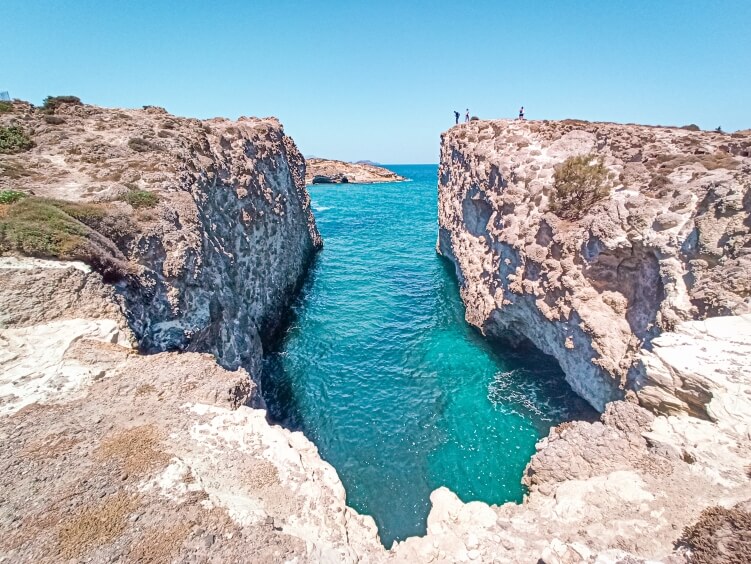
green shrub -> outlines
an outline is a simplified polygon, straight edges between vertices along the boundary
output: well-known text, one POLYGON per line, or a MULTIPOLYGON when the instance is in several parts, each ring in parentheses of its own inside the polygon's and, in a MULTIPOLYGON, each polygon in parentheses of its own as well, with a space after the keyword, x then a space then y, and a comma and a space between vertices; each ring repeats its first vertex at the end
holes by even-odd
POLYGON ((5 154, 10 154, 22 152, 31 149, 34 145, 33 141, 26 135, 21 127, 16 126, 4 127, 0 126, 0 153, 5 154))
POLYGON ((608 196, 611 188, 608 170, 605 166, 602 158, 594 154, 569 157, 555 169, 553 189, 550 200, 550 210, 563 219, 576 219, 581 217, 592 205, 608 196))
POLYGON ((155 193, 137 189, 130 191, 123 195, 120 199, 126 202, 136 209, 145 208, 152 208, 156 206, 159 201, 159 197, 155 193))
POLYGON ((49 96, 45 98, 42 108, 45 111, 52 113, 59 107, 66 104, 75 105, 83 105, 79 97, 67 95, 65 96, 49 96))
POLYGON ((13 105, 11 102, 7 101, 0 101, 0 113, 7 113, 12 111, 13 109, 13 105))
POLYGON ((128 147, 132 150, 139 152, 147 152, 152 151, 158 149, 158 147, 152 143, 144 139, 140 138, 131 138, 128 142, 128 147))
POLYGON ((0 193, 0 204, 8 205, 16 202, 25 197, 26 197, 26 194, 22 192, 13 190, 2 190, 0 193))
POLYGON ((83 223, 81 219, 92 221, 94 216, 101 217, 107 216, 105 206, 93 204, 81 204, 34 197, 26 197, 17 200, 8 207, 0 218, 0 253, 16 252, 23 255, 64 260, 80 260, 86 262, 109 279, 118 278, 126 274, 128 269, 124 258, 112 241, 83 223))
POLYGON ((688 124, 690 125, 685 125, 680 128, 682 129, 692 131, 700 131, 700 128, 695 124, 688 124))

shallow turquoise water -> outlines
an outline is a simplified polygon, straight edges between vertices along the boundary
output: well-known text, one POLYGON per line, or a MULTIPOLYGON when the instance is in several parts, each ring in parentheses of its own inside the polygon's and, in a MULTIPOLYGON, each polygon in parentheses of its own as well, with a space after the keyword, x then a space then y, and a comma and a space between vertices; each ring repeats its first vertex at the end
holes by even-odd
POLYGON ((515 352, 487 342, 466 323, 452 266, 434 253, 437 233, 437 166, 430 165, 388 167, 413 181, 378 185, 318 185, 310 187, 314 212, 325 246, 314 264, 288 329, 274 351, 267 354, 263 379, 264 395, 272 418, 304 432, 337 470, 346 489, 350 507, 375 518, 384 544, 425 532, 431 490, 446 485, 463 499, 500 503, 522 499, 521 476, 539 438, 564 419, 593 417, 593 411, 568 388, 556 363, 538 351, 515 352))

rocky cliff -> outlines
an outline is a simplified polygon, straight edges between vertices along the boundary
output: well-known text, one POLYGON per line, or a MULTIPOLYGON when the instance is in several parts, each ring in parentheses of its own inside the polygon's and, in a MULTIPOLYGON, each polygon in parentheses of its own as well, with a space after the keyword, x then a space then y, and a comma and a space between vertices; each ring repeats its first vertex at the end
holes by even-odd
POLYGON ((305 437, 268 423, 264 409, 253 377, 261 363, 262 343, 273 335, 316 248, 321 246, 304 185, 304 160, 275 119, 199 120, 177 118, 158 108, 115 110, 65 103, 48 112, 15 102, 11 112, 0 114, 0 127, 27 138, 22 151, 0 154, 0 455, 0 559, 14 561, 162 562, 167 561, 355 561, 381 549, 373 521, 346 508, 344 490, 335 472, 305 437))
POLYGON ((439 251, 455 263, 468 320, 488 335, 514 340, 526 339, 559 361, 572 388, 601 412, 609 401, 623 398, 628 391, 634 391, 643 405, 662 413, 685 412, 711 418, 706 408, 712 396, 711 384, 699 374, 684 380, 670 375, 670 369, 657 370, 652 341, 687 320, 747 313, 751 302, 751 219, 751 133, 726 134, 678 129, 580 122, 479 121, 453 128, 443 135, 439 179, 439 251), (590 193, 562 193, 571 189, 571 175, 590 173, 581 183, 599 179, 599 186, 587 185, 590 193), (598 189, 601 198, 589 198, 598 189))
MULTIPOLYGON (((463 503, 444 487, 433 493, 427 534, 382 549, 373 520, 348 509, 338 476, 303 435, 269 424, 250 372, 257 370, 263 339, 273 333, 314 249, 320 245, 303 184, 302 159, 275 120, 185 120, 156 108, 120 111, 66 104, 47 114, 17 102, 9 114, 0 114, 0 126, 19 126, 36 146, 0 158, 0 502, 0 560, 42 562, 231 562, 601 562, 684 561, 687 553, 711 561, 747 561, 751 454, 751 315, 724 315, 743 312, 744 292, 732 273, 745 265, 738 209, 748 205, 748 184, 739 200, 732 181, 747 173, 745 138, 724 138, 733 159, 707 187, 706 204, 693 209, 698 254, 684 288, 683 308, 658 308, 661 317, 644 334, 650 349, 633 352, 640 372, 624 381, 653 412, 626 401, 607 404, 601 422, 561 424, 540 442, 523 478, 530 491, 523 504, 463 503), (697 522, 693 552, 675 548, 685 526, 697 522), (677 388, 689 390, 700 401, 680 399, 677 388), (722 247, 725 259, 711 254, 713 240, 722 247)), ((513 289, 497 279, 494 235, 493 203, 509 184, 494 191, 480 181, 487 162, 468 144, 455 152, 445 140, 441 180, 441 249, 456 262, 469 318, 494 335, 510 324, 491 297, 505 292, 513 312, 541 305, 525 297, 525 275, 513 289)), ((575 267, 544 264, 585 285, 584 258, 573 258, 558 228, 585 234, 580 220, 557 223, 548 213, 537 245, 575 267)), ((578 377, 586 391, 588 374, 603 380, 592 388, 622 394, 603 347, 595 370, 578 377)), ((544 194, 506 218, 500 225, 528 224, 544 210, 544 194)), ((623 316, 630 306, 612 288, 630 269, 608 275, 605 260, 597 277, 612 280, 603 303, 621 303, 623 316)), ((602 346, 583 322, 574 347, 562 346, 584 367, 579 345, 602 346)), ((592 322, 586 293, 567 297, 568 280, 560 300, 592 322)), ((527 248, 512 248, 505 257, 527 266, 527 248)), ((498 143, 510 155, 525 142, 519 137, 498 143)), ((556 326, 562 321, 531 313, 528 320, 556 326)), ((710 173, 697 175, 666 173, 669 184, 710 173)), ((478 135, 488 124, 471 123, 465 133, 478 135)), ((613 327, 636 338, 628 320, 613 327)), ((535 332, 519 328, 514 333, 535 341, 535 332)))
POLYGON ((203 120, 177 118, 154 106, 141 110, 112 110, 66 103, 49 115, 24 104, 15 104, 12 113, 0 114, 0 125, 20 125, 37 146, 19 155, 1 156, 0 190, 14 190, 30 197, 10 206, 1 246, 6 253, 19 253, 51 258, 80 258, 96 265, 116 287, 130 326, 142 351, 176 350, 210 352, 228 369, 243 366, 252 372, 258 371, 263 340, 273 334, 315 250, 321 246, 304 186, 305 161, 276 119, 242 118, 236 122, 223 119, 203 120), (55 199, 71 221, 66 231, 81 230, 84 241, 64 241, 58 246, 42 244, 17 224, 41 220, 49 238, 60 239, 45 210, 40 211, 44 199, 55 199))
POLYGON ((751 228, 751 134, 726 135, 673 129, 578 122, 476 122, 454 128, 443 135, 439 176, 439 251, 455 265, 468 320, 487 335, 512 341, 527 340, 558 359, 572 388, 603 412, 601 423, 571 422, 555 428, 539 443, 523 479, 530 491, 523 504, 492 507, 477 502, 464 504, 444 488, 433 493, 427 538, 406 540, 394 549, 406 560, 462 560, 563 563, 576 562, 744 562, 751 553, 746 532, 751 522, 751 369, 751 317, 748 313, 751 228), (569 190, 572 184, 590 191, 569 190))
POLYGON ((367 184, 387 182, 399 182, 407 179, 383 167, 361 162, 357 163, 351 163, 335 160, 311 158, 307 159, 306 184, 323 183, 354 183, 367 184))
POLYGON ((131 345, 133 336, 115 288, 83 263, 0 257, 0 549, 0 559, 15 562, 209 562, 354 561, 382 552, 373 519, 359 516, 345 505, 345 492, 333 467, 321 460, 314 445, 302 435, 268 423, 265 410, 248 407, 258 403, 258 391, 244 368, 231 372, 220 367, 212 355, 187 352, 140 355, 131 345))

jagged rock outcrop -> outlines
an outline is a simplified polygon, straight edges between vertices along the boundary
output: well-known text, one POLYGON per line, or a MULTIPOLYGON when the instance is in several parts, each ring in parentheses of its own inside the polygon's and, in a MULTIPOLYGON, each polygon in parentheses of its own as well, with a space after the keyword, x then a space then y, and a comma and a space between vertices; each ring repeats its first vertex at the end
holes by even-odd
MULTIPOLYGON (((736 205, 711 200, 722 227, 708 218, 695 239, 710 250, 715 235, 731 259, 711 262, 702 250, 685 296, 700 301, 685 309, 687 317, 711 316, 705 320, 672 318, 671 332, 647 331, 652 350, 641 353, 633 378, 642 403, 663 414, 656 415, 632 403, 611 402, 598 423, 574 422, 557 427, 541 442, 523 478, 530 491, 523 504, 463 503, 444 487, 434 491, 427 535, 395 544, 390 552, 380 547, 374 522, 345 507, 345 493, 334 471, 302 435, 268 424, 255 384, 243 368, 231 372, 217 365, 258 369, 262 337, 273 332, 312 251, 321 244, 309 211, 299 155, 274 120, 180 120, 158 109, 116 111, 63 105, 51 121, 27 106, 14 104, 14 112, 0 120, 22 124, 38 144, 30 153, 0 157, 0 188, 78 203, 81 207, 63 206, 63 226, 94 240, 107 280, 84 264, 17 256, 22 230, 6 218, 21 217, 6 203, 0 207, 0 319, 0 557, 12 561, 67 561, 450 562, 640 562, 642 558, 683 563, 686 549, 672 552, 684 526, 696 522, 705 506, 733 507, 750 498, 751 418, 751 316, 712 316, 742 310, 743 285, 714 283, 744 266, 736 205), (145 191, 159 196, 154 208, 137 203, 145 191)), ((493 239, 486 233, 456 237, 443 224, 441 249, 458 262, 469 319, 485 322, 481 313, 498 309, 492 300, 469 303, 471 297, 487 298, 478 281, 494 283, 487 256, 467 254, 493 239)), ((480 231, 487 208, 468 202, 466 213, 473 230, 480 231)), ((587 293, 564 299, 580 310, 587 293)), ((604 259, 599 277, 610 276, 604 259)), ((610 289, 609 302, 622 302, 610 289)))
POLYGON ((369 184, 387 182, 399 182, 407 179, 383 167, 361 162, 355 163, 326 159, 311 158, 306 160, 306 184, 352 183, 369 184))
POLYGON ((0 261, 0 438, 0 559, 16 562, 109 561, 142 562, 196 561, 203 562, 356 561, 383 554, 374 522, 345 507, 345 493, 334 469, 319 458, 316 447, 301 434, 268 424, 265 410, 247 407, 258 402, 258 391, 245 369, 230 372, 220 367, 212 355, 193 353, 138 354, 130 345, 132 336, 121 310, 122 298, 84 264, 23 259, 0 261))
POLYGON ((201 120, 178 118, 155 106, 139 110, 112 110, 91 106, 63 105, 55 110, 55 120, 26 104, 15 103, 13 112, 0 115, 0 125, 20 124, 33 140, 36 147, 20 155, 0 156, 0 164, 6 172, 0 179, 0 188, 17 190, 40 197, 83 203, 98 203, 96 213, 104 216, 93 233, 109 245, 126 274, 115 283, 131 328, 141 348, 149 352, 172 350, 210 352, 227 368, 245 367, 254 374, 259 368, 263 340, 273 335, 316 249, 321 245, 304 185, 305 164, 302 156, 276 119, 240 118, 237 122, 224 119, 201 120), (141 204, 143 194, 157 201, 153 207, 141 204))
POLYGON ((309 208, 302 157, 275 119, 191 120, 176 118, 159 109, 114 110, 63 104, 52 118, 25 104, 14 103, 13 113, 2 115, 2 123, 21 124, 36 146, 22 155, 0 156, 0 189, 23 193, 0 208, 0 356, 0 434, 3 452, 0 467, 0 558, 15 561, 260 561, 354 561, 382 552, 374 522, 346 508, 344 490, 333 468, 321 460, 314 445, 301 435, 269 424, 258 389, 251 375, 261 364, 262 340, 273 335, 320 240, 309 208), (85 263, 53 260, 57 254, 81 254, 103 271, 107 280, 85 263), (95 244, 83 251, 69 246, 95 244))
MULTIPOLYGON (((607 402, 623 398, 626 390, 634 390, 642 404, 663 413, 685 412, 707 418, 706 406, 711 394, 699 380, 673 381, 644 368, 654 358, 641 356, 659 334, 673 329, 682 321, 749 312, 751 289, 751 135, 740 133, 731 135, 666 128, 568 121, 559 122, 479 121, 453 128, 443 135, 439 179, 439 251, 454 262, 461 283, 468 321, 492 336, 527 339, 559 361, 572 388, 602 412, 607 402), (599 158, 610 176, 606 181, 607 197, 572 217, 572 213, 553 213, 555 170, 569 158, 583 155, 599 158)), ((574 211, 579 202, 571 200, 564 212, 574 211)))

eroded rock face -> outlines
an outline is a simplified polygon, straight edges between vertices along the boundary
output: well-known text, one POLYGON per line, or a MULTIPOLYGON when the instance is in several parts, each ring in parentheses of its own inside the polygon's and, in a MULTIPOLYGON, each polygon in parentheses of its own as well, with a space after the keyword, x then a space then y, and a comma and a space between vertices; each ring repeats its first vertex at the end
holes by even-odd
POLYGON ((704 417, 710 395, 691 384, 647 377, 641 355, 661 333, 671 330, 682 321, 749 312, 751 290, 751 135, 744 133, 730 135, 662 128, 568 121, 556 122, 495 121, 472 123, 453 128, 443 135, 439 176, 439 251, 455 264, 469 321, 491 336, 527 339, 559 361, 572 388, 599 410, 632 389, 644 405, 665 413, 685 412, 704 417), (610 174, 610 195, 572 220, 563 220, 549 209, 556 167, 570 157, 592 154, 601 157, 610 174))
POLYGON ((276 119, 240 118, 237 122, 218 118, 204 121, 174 117, 159 108, 122 110, 66 105, 55 111, 62 123, 49 124, 46 116, 28 106, 15 103, 13 112, 0 116, 2 124, 21 124, 37 145, 24 155, 0 156, 0 164, 18 177, 0 176, 0 188, 11 188, 39 196, 77 202, 106 202, 112 217, 105 231, 127 263, 130 274, 116 284, 132 331, 143 351, 177 350, 210 352, 227 368, 245 367, 254 375, 259 369, 263 342, 275 332, 316 249, 322 244, 311 213, 309 198, 304 186, 305 161, 276 119), (154 208, 136 208, 120 200, 139 190, 155 194, 160 200, 154 208))
POLYGON ((0 558, 16 562, 56 562, 78 560, 93 562, 248 561, 354 562, 383 554, 373 519, 358 515, 345 505, 345 492, 333 468, 319 458, 316 447, 301 434, 268 424, 265 410, 247 407, 257 402, 258 391, 244 368, 231 372, 218 366, 213 355, 193 353, 138 354, 129 344, 131 335, 112 286, 80 265, 22 259, 0 263, 0 307, 5 314, 0 330, 0 558), (54 307, 38 309, 30 296, 44 296, 54 307), (33 305, 35 314, 22 316, 23 304, 33 305))

